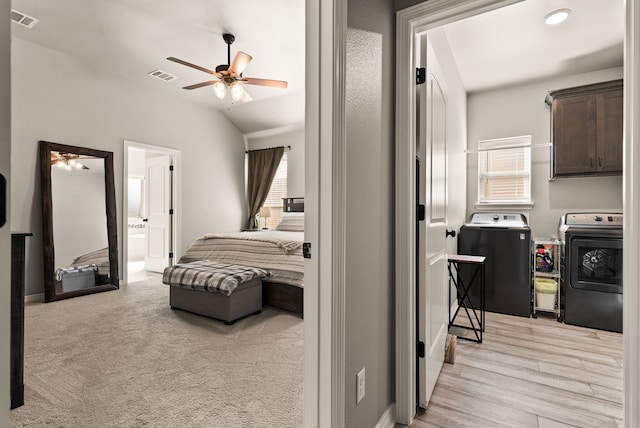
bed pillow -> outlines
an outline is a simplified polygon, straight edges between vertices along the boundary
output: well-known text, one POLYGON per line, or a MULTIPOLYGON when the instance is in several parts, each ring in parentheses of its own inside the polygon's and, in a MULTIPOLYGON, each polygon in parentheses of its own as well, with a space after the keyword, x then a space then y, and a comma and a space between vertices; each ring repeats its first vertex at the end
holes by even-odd
POLYGON ((304 212, 283 212, 280 221, 275 230, 284 231, 304 231, 304 212))

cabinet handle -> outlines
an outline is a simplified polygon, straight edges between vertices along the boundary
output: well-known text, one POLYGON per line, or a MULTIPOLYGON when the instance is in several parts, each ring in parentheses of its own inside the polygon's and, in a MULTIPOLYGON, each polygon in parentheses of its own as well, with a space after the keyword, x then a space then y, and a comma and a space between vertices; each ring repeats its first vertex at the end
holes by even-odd
POLYGON ((590 157, 590 167, 594 167, 594 161, 592 157, 590 157))
POLYGON ((598 160, 599 164, 599 167, 602 167, 603 165, 602 161, 602 157, 599 157, 599 162, 598 160))

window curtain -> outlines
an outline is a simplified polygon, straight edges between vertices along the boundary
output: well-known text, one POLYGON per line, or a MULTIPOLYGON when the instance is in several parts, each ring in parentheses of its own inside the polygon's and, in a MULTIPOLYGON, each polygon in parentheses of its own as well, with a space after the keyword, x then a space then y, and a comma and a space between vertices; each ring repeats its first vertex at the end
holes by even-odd
POLYGON ((256 217, 260 208, 264 204, 281 160, 284 152, 284 147, 277 147, 273 148, 248 151, 248 176, 247 191, 249 214, 247 221, 247 228, 251 229, 258 228, 258 223, 256 217))

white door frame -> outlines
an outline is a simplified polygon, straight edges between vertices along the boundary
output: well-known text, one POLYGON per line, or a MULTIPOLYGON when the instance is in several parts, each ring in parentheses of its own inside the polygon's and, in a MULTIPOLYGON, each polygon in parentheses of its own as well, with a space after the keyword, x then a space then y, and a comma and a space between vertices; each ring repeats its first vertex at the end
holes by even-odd
POLYGON ((128 283, 128 249, 129 233, 127 225, 128 213, 128 179, 129 161, 128 148, 134 148, 170 155, 174 167, 172 185, 174 214, 172 220, 172 247, 171 249, 174 253, 174 261, 179 256, 179 252, 181 245, 181 152, 178 150, 126 140, 124 140, 123 167, 123 180, 122 225, 123 233, 119 236, 123 236, 122 253, 122 281, 128 283))
POLYGON ((640 312, 640 291, 637 286, 640 275, 640 196, 638 192, 638 183, 640 183, 640 151, 638 147, 640 140, 640 61, 640 6, 636 0, 625 0, 626 16, 625 37, 624 84, 624 148, 623 201, 624 222, 623 283, 636 285, 625 288, 623 298, 624 390, 624 424, 628 427, 640 426, 640 365, 640 312))
MULTIPOLYGON (((415 229, 413 218, 415 211, 415 175, 413 165, 415 158, 415 96, 413 90, 415 75, 415 66, 412 55, 417 28, 431 28, 515 3, 522 0, 431 0, 397 12, 396 25, 396 207, 396 262, 396 422, 409 425, 415 415, 416 402, 415 391, 415 336, 415 250, 413 244, 415 229)), ((625 125, 624 212, 625 216, 624 239, 624 284, 634 284, 640 276, 640 200, 637 189, 640 178, 640 151, 636 149, 640 136, 640 89, 638 77, 640 67, 640 6, 634 0, 625 0, 626 14, 625 63, 624 67, 625 87, 625 125)), ((636 287, 626 287, 624 297, 624 389, 625 405, 625 426, 640 426, 640 407, 635 405, 640 399, 640 315, 640 290, 636 287)))
POLYGON ((338 0, 306 0, 305 7, 306 20, 305 89, 305 240, 311 243, 311 258, 305 261, 304 324, 304 428, 323 427, 340 428, 344 426, 345 401, 345 232, 345 148, 346 133, 345 104, 346 14, 347 2, 338 0))

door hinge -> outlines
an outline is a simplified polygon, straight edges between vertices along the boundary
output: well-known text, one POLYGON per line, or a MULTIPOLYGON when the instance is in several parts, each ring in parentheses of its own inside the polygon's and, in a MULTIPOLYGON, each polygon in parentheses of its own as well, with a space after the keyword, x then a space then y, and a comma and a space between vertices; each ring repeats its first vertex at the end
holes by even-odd
POLYGON ((174 171, 174 166, 173 165, 169 165, 169 171, 174 171))
POLYGON ((306 242, 304 243, 303 244, 303 257, 309 259, 311 258, 311 243, 307 242, 306 242))
POLYGON ((425 343, 421 341, 418 341, 417 351, 419 359, 420 358, 424 358, 425 356, 425 343))
POLYGON ((173 209, 169 209, 169 215, 173 215, 174 214, 174 210, 173 209))
POLYGON ((426 81, 426 68, 422 67, 418 68, 416 68, 416 83, 417 85, 424 84, 426 81))
POLYGON ((173 259, 174 255, 174 253, 172 252, 169 253, 169 258, 172 259, 173 259))
POLYGON ((426 209, 424 204, 419 204, 417 207, 417 217, 418 221, 424 221, 426 217, 426 209))

